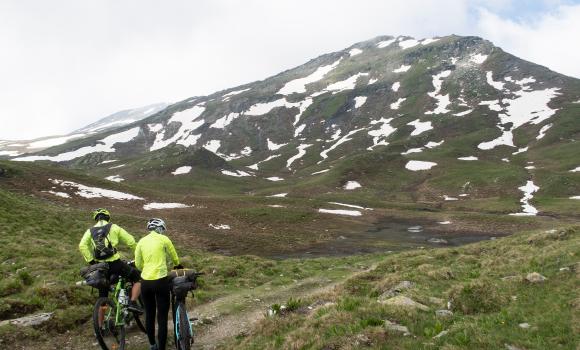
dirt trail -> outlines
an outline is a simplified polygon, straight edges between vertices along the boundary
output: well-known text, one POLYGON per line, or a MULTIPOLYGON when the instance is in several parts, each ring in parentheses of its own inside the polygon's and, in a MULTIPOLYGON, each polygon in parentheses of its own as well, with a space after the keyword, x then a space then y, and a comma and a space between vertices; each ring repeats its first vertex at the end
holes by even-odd
POLYGON ((314 277, 301 280, 291 286, 261 286, 253 290, 246 290, 216 300, 210 303, 199 306, 192 313, 201 319, 206 318, 211 319, 212 323, 197 330, 195 349, 216 349, 227 340, 238 335, 249 332, 258 321, 264 318, 269 306, 275 303, 282 304, 290 298, 305 298, 310 296, 324 293, 332 290, 348 278, 373 270, 375 266, 371 268, 354 272, 339 279, 332 280, 322 277, 314 277))

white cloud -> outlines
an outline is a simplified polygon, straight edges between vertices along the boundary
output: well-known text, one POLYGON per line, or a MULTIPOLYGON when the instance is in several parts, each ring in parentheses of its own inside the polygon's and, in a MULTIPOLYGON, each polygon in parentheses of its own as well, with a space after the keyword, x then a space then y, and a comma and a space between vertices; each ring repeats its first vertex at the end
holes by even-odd
POLYGON ((493 42, 510 53, 532 62, 547 66, 551 69, 564 74, 580 77, 580 51, 577 44, 580 37, 580 5, 561 5, 549 13, 539 16, 534 20, 524 22, 503 18, 485 9, 480 10, 478 26, 478 30, 481 36, 493 42))
POLYGON ((567 39, 578 33, 572 19, 579 14, 574 6, 567 6, 540 21, 532 26, 510 22, 492 14, 523 6, 519 2, 507 0, 478 1, 456 0, 427 1, 417 0, 395 1, 369 0, 279 0, 212 0, 159 2, 151 0, 99 1, 41 0, 31 1, 4 0, 0 2, 0 101, 0 138, 18 139, 66 133, 119 110, 160 102, 177 101, 191 96, 207 94, 271 76, 325 53, 343 49, 355 43, 381 35, 409 35, 420 38, 456 33, 462 35, 485 35, 507 51, 541 63, 565 73, 579 59, 576 52, 561 53, 567 39), (504 32, 492 31, 494 24, 504 28, 504 32), (478 5, 489 10, 476 11, 478 5), (560 32, 557 25, 564 25, 560 32))

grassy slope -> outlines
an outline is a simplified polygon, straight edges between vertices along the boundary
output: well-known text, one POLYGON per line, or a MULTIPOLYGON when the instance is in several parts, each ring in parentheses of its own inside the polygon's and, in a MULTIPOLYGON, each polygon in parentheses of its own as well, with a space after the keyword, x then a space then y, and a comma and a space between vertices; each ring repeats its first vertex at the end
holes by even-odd
POLYGON ((225 348, 256 349, 344 349, 363 348, 386 349, 499 349, 508 344, 527 349, 575 349, 579 340, 578 316, 580 310, 578 290, 580 239, 580 226, 548 232, 524 233, 501 239, 479 243, 458 248, 417 250, 384 257, 376 269, 351 279, 331 293, 301 301, 302 306, 319 301, 335 303, 310 311, 302 307, 285 315, 264 319, 248 337, 235 340, 225 348), (430 311, 411 311, 378 303, 379 296, 403 280, 412 281, 417 286, 401 293, 430 307, 430 311), (407 326, 412 336, 384 329, 385 319, 407 326), (521 279, 534 270, 549 278, 544 283, 532 284, 521 279), (449 318, 436 318, 434 310, 443 309, 448 299, 455 314, 449 318), (449 333, 439 338, 432 338, 444 329, 449 333), (525 329, 518 327, 523 322, 529 323, 531 328, 525 329), (429 297, 442 298, 440 305, 429 297), (501 280, 506 276, 517 276, 512 279, 501 280))

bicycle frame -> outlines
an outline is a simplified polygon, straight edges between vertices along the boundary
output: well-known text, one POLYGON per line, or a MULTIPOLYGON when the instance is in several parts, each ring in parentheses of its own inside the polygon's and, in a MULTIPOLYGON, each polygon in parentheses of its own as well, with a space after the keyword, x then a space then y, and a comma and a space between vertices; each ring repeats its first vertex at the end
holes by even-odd
MULTIPOLYGON (((114 288, 110 288, 113 293, 113 297, 111 298, 115 305, 115 326, 119 326, 125 324, 127 312, 126 305, 120 304, 118 298, 120 291, 126 287, 126 282, 123 277, 119 277, 119 279, 114 288)), ((111 310, 109 310, 106 316, 107 320, 111 318, 111 310)))

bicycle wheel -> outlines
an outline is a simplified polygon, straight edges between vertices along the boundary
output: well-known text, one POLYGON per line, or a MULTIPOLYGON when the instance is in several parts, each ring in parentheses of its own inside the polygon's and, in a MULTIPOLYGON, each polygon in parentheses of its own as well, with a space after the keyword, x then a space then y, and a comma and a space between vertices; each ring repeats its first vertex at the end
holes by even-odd
POLYGON ((102 297, 98 299, 94 306, 93 315, 93 323, 95 336, 99 344, 103 350, 125 350, 125 327, 123 324, 117 325, 115 321, 116 313, 117 309, 115 304, 111 299, 102 297), (99 321, 102 316, 102 322, 99 321))
POLYGON ((178 350, 190 350, 192 346, 193 342, 193 334, 191 326, 184 303, 182 302, 178 302, 175 314, 175 323, 176 345, 178 350))
MULTIPOLYGON (((133 317, 139 329, 144 333, 146 333, 146 329, 144 324, 145 314, 133 313, 133 317)), ((141 308, 144 310, 144 305, 142 297, 140 295, 137 301, 141 308)))

